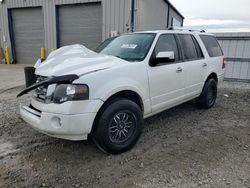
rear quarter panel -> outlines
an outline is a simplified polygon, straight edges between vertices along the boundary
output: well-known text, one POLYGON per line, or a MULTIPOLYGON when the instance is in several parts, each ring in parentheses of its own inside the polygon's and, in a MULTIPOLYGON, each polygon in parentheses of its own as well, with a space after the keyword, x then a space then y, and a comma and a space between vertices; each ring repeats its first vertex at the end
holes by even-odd
MULTIPOLYGON (((195 34, 195 36, 198 42, 199 43, 206 60, 208 65, 206 70, 205 73, 204 78, 204 82, 206 81, 210 74, 215 73, 217 75, 218 79, 220 78, 224 78, 225 70, 226 69, 222 69, 223 62, 224 56, 214 57, 210 57, 205 46, 203 42, 199 36, 199 34, 195 34)), ((212 35, 210 34, 205 34, 208 35, 212 35)))

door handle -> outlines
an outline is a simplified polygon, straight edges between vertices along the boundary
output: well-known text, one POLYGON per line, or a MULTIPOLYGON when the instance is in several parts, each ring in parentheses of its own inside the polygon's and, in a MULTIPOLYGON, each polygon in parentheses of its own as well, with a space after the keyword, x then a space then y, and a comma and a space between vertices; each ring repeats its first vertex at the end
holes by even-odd
POLYGON ((207 63, 203 63, 202 67, 207 67, 207 63))
POLYGON ((176 71, 176 73, 181 73, 183 71, 182 67, 178 67, 176 71))

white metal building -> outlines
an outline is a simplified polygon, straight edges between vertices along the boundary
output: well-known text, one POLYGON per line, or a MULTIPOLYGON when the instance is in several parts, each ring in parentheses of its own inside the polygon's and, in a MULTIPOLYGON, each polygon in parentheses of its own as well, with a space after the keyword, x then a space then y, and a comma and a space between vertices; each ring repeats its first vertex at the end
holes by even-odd
POLYGON ((216 34, 218 40, 228 61, 226 69, 225 79, 230 80, 243 81, 250 82, 250 33, 220 33, 216 34))
POLYGON ((183 25, 184 18, 176 8, 167 0, 3 0, 0 4, 0 46, 4 49, 8 46, 11 51, 12 63, 28 63, 33 64, 38 58, 40 54, 40 48, 44 47, 48 55, 51 49, 71 44, 78 43, 82 44, 90 48, 94 48, 102 41, 109 37, 114 35, 132 31, 160 29, 164 29, 173 25, 183 25))

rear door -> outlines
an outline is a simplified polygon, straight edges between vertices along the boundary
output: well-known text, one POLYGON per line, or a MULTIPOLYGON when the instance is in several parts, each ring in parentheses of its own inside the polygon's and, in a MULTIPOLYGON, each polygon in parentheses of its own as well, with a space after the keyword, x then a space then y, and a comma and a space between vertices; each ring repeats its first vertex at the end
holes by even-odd
POLYGON ((183 69, 184 63, 180 61, 180 55, 177 43, 176 38, 173 34, 162 34, 159 38, 154 50, 152 57, 153 58, 160 52, 173 51, 175 54, 175 61, 170 63, 162 63, 156 66, 148 66, 148 70, 150 89, 150 93, 152 109, 152 113, 159 111, 169 108, 177 104, 182 102, 184 96, 185 84, 185 80, 186 78, 185 73, 185 69, 183 69))
POLYGON ((193 35, 189 34, 178 34, 177 36, 180 46, 182 50, 182 56, 184 64, 184 68, 186 72, 185 85, 186 86, 185 93, 185 100, 187 100, 193 98, 201 93, 203 87, 205 75, 205 73, 207 66, 204 56, 198 43, 196 39, 193 35))

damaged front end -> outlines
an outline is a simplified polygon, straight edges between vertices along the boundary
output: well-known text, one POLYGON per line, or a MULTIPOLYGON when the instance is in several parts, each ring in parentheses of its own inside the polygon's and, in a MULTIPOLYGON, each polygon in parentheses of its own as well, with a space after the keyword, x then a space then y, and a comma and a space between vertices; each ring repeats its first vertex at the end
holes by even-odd
POLYGON ((66 139, 71 140, 86 140, 89 133, 90 133, 94 119, 94 115, 91 109, 88 104, 92 104, 91 106, 95 107, 98 102, 100 101, 96 100, 89 101, 89 88, 86 84, 82 84, 72 83, 80 77, 73 74, 71 75, 55 76, 51 77, 41 76, 37 76, 37 82, 29 87, 25 89, 16 96, 20 97, 32 91, 33 96, 30 104, 26 105, 20 104, 20 114, 22 119, 38 131, 53 137, 66 139), (85 122, 85 126, 78 126, 84 122, 85 122), (84 107, 78 110, 78 106, 82 106, 84 107), (89 125, 88 122, 92 122, 89 125))
POLYGON ((19 97, 20 97, 28 93, 29 92, 34 90, 38 88, 44 87, 48 88, 47 87, 54 84, 70 84, 75 80, 79 78, 79 76, 77 75, 71 74, 73 75, 66 75, 54 77, 45 78, 43 81, 39 80, 34 84, 28 87, 22 91, 16 96, 19 97))

